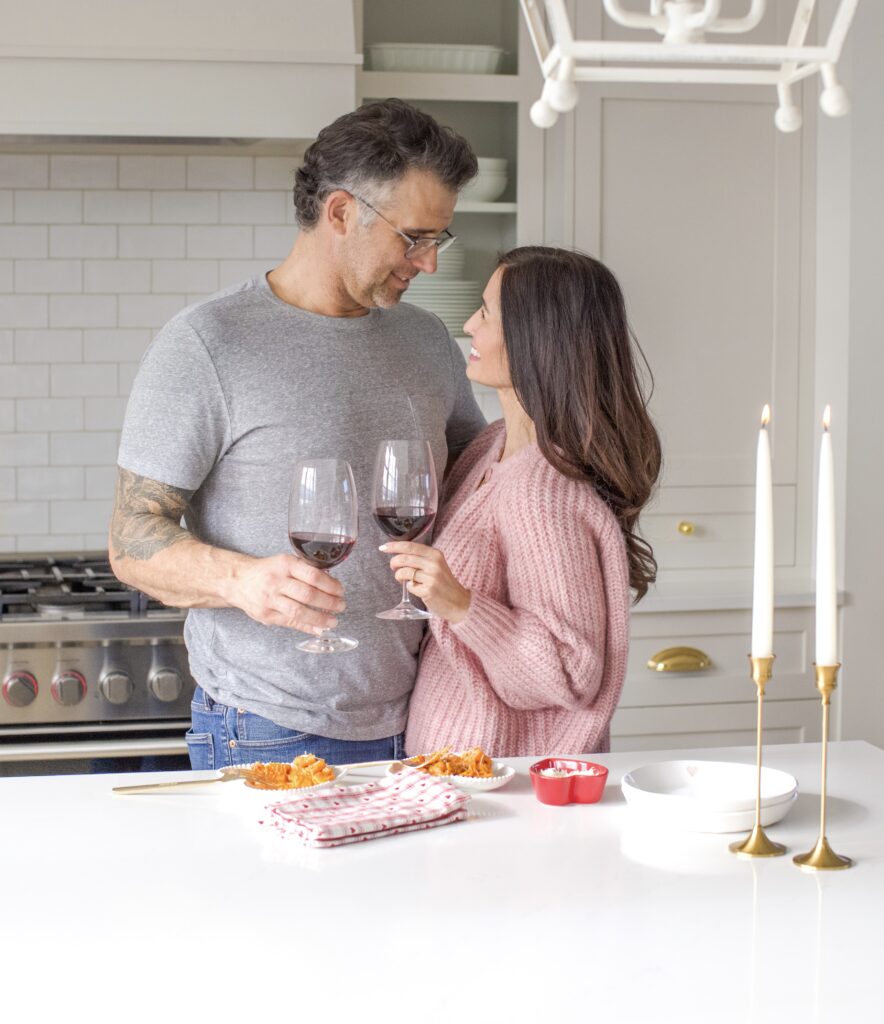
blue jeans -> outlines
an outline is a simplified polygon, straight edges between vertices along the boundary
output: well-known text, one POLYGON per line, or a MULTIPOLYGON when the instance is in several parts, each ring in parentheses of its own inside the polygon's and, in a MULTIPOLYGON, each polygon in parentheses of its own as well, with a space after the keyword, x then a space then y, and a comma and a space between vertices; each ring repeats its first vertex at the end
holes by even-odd
POLYGON ((311 753, 333 764, 402 758, 404 754, 404 733, 376 740, 360 741, 338 740, 292 730, 250 712, 226 706, 213 700, 201 687, 197 686, 191 704, 192 724, 186 738, 192 769, 204 770, 255 762, 290 762, 300 754, 311 753))

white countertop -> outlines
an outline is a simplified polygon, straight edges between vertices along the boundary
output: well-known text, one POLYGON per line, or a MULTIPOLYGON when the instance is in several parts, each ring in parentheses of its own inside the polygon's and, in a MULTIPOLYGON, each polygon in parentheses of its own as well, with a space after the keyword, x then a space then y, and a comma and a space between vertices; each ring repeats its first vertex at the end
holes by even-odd
POLYGON ((746 863, 726 849, 735 836, 644 833, 619 792, 622 773, 643 763, 689 756, 754 763, 754 747, 598 755, 612 772, 601 804, 550 808, 535 801, 526 772, 530 759, 511 759, 520 772, 506 788, 473 799, 470 819, 452 826, 329 850, 310 850, 262 831, 225 784, 160 796, 113 797, 110 786, 149 779, 131 775, 0 779, 2 803, 0 953, 3 1017, 11 1021, 233 1020, 318 1022, 396 1020, 474 1024, 531 1021, 696 1021, 705 1024, 873 1021, 884 1017, 884 751, 862 742, 830 744, 828 833, 833 849, 857 861, 848 871, 809 875, 792 866, 791 855, 812 848, 819 824, 819 744, 770 746, 764 762, 798 777, 800 794, 790 815, 768 833, 789 846, 787 857, 746 863))

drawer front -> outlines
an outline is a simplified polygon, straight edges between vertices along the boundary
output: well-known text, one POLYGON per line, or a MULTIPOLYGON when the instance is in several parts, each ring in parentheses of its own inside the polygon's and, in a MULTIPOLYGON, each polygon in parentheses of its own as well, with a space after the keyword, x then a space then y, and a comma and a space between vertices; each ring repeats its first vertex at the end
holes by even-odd
MULTIPOLYGON (((756 703, 756 689, 751 677, 751 666, 747 655, 751 637, 751 611, 646 614, 634 617, 626 679, 620 703, 620 707, 674 706, 738 702, 756 703), (648 668, 649 658, 674 645, 699 649, 712 661, 708 668, 694 672, 660 672, 648 668)), ((767 701, 781 699, 799 700, 817 695, 808 656, 813 614, 811 609, 777 609, 774 641, 775 660, 773 676, 766 690, 767 701)))
MULTIPOLYGON (((756 743, 756 704, 750 703, 634 708, 620 707, 613 717, 611 751, 655 750, 752 745, 756 743)), ((772 744, 819 741, 821 737, 821 705, 818 699, 766 701, 764 705, 764 743, 772 744)))
MULTIPOLYGON (((754 531, 754 488, 743 487, 691 488, 663 487, 653 504, 641 517, 641 531, 652 547, 660 569, 666 570, 733 568, 751 568, 753 561, 754 531)), ((779 566, 792 566, 795 562, 795 515, 796 489, 791 486, 778 486, 773 489, 775 562, 779 566)))

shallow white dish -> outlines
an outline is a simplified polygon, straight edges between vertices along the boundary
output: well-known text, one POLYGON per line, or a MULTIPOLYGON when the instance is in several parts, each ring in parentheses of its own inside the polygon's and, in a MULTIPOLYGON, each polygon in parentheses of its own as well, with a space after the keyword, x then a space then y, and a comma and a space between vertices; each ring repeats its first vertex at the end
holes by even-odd
MULTIPOLYGON (((507 784, 515 776, 515 769, 501 762, 493 760, 492 764, 493 776, 486 778, 477 778, 461 776, 430 776, 447 782, 464 791, 471 792, 485 792, 497 789, 507 784)), ((393 773, 393 766, 387 769, 389 775, 393 773)))
MULTIPOLYGON (((674 808, 692 809, 698 807, 717 813, 755 811, 757 772, 755 765, 737 763, 693 760, 681 760, 649 764, 632 770, 623 777, 621 787, 627 800, 636 805, 671 813, 674 808)), ((761 806, 780 802, 797 792, 797 781, 792 775, 779 770, 763 767, 761 779, 761 806)))
POLYGON ((309 787, 274 789, 261 789, 247 785, 245 780, 226 783, 219 787, 223 791, 229 793, 238 793, 245 792, 267 798, 268 800, 290 798, 292 794, 313 792, 337 783, 346 775, 349 770, 348 766, 330 766, 334 774, 334 778, 309 787))
POLYGON ((508 178, 505 170, 483 169, 479 171, 477 176, 464 186, 459 195, 459 199, 468 202, 491 202, 497 200, 504 192, 508 183, 508 178))
MULTIPOLYGON (((651 809, 637 804, 623 791, 632 811, 645 827, 702 833, 750 832, 755 822, 755 809, 726 812, 717 811, 699 804, 693 807, 675 806, 667 810, 658 807, 651 809)), ((797 791, 783 800, 761 806, 761 825, 766 827, 777 823, 789 812, 797 798, 797 791)))
POLYGON ((371 70, 380 71, 404 71, 483 74, 494 74, 499 68, 505 50, 497 47, 480 45, 401 43, 379 43, 367 46, 371 70))

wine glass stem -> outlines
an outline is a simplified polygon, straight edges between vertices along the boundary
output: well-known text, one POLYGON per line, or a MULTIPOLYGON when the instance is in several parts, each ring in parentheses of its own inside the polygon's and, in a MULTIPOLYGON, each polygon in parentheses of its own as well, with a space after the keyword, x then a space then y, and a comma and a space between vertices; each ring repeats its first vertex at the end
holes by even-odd
POLYGON ((407 587, 407 581, 402 582, 402 596, 401 605, 413 606, 410 597, 407 587))

